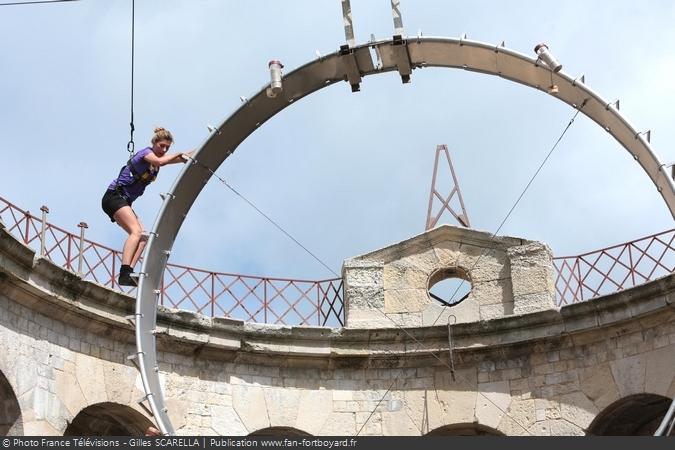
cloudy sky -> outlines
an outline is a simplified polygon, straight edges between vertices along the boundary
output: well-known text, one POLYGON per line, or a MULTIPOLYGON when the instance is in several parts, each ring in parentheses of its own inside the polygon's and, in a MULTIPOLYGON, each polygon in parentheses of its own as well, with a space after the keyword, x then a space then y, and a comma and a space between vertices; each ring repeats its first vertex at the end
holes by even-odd
MULTIPOLYGON (((217 172, 338 273, 343 260, 411 237, 424 228, 436 144, 449 145, 473 228, 494 232, 571 118, 575 110, 544 93, 494 77, 447 69, 415 70, 410 84, 402 85, 396 72, 365 78, 360 93, 352 94, 346 82, 331 86, 284 110, 248 138, 217 172)), ((42 204, 50 206, 50 222, 74 232, 79 221, 89 223, 88 237, 118 249, 126 236, 100 210, 100 197, 127 157, 130 101, 130 0, 83 0, 50 5, 0 6, 0 196, 37 214, 42 204)), ((207 136, 207 124, 220 124, 239 106, 239 96, 251 96, 268 82, 267 61, 279 58, 289 71, 315 58, 315 51, 331 53, 344 43, 340 0, 248 0, 136 0, 135 140, 138 149, 149 141, 153 127, 161 125, 175 133, 175 151, 200 147, 207 136)), ((608 100, 621 99, 621 113, 638 129, 652 129, 652 147, 662 162, 675 162, 675 82, 675 2, 662 0, 631 1, 568 0, 563 2, 402 0, 401 8, 406 34, 457 37, 466 32, 470 39, 496 44, 504 40, 509 48, 532 56, 535 44, 545 41, 571 76, 585 75, 588 86, 608 100)), ((500 233, 543 241, 559 256, 578 254, 672 228, 673 218, 648 177, 613 138, 584 115, 579 116, 500 233)), ((177 239, 171 261, 217 271, 312 279, 329 278, 331 274, 213 178, 195 203, 177 239)), ((357 42, 392 36, 393 27, 388 0, 351 0, 357 42)), ((134 207, 147 227, 152 226, 160 205, 159 192, 167 191, 181 168, 169 165, 134 207)))

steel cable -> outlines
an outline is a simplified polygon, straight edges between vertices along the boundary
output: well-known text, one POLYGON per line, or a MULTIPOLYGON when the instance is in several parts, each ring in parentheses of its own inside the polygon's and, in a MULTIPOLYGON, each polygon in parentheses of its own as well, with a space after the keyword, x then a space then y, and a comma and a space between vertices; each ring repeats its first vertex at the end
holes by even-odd
POLYGON ((211 175, 215 177, 224 185, 242 199, 267 220, 319 263, 336 277, 341 277, 334 271, 328 265, 294 237, 282 227, 274 220, 265 213, 252 202, 230 185, 225 179, 221 177, 209 167, 194 158, 190 156, 186 156, 186 158, 208 171, 211 175))
POLYGON ((4 3, 0 3, 0 6, 7 6, 28 5, 39 4, 58 3, 71 2, 80 1, 78 0, 40 0, 38 1, 34 1, 16 2, 4 3))

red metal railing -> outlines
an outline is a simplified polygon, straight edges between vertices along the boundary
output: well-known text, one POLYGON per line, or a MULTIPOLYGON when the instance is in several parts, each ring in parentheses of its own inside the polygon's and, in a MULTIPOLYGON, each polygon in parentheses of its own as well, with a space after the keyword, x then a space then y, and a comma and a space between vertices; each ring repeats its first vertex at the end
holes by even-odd
POLYGON ((625 289, 675 272, 675 228, 629 242, 576 256, 554 258, 554 265, 556 269, 556 283, 557 301, 559 306, 575 302, 579 302, 625 289))
MULTIPOLYGON (((343 290, 341 278, 316 281, 249 276, 238 274, 213 272, 169 263, 165 269, 160 298, 161 304, 213 316, 225 316, 247 321, 295 325, 344 326, 343 290)), ((67 269, 81 274, 82 278, 133 295, 135 289, 117 285, 116 275, 121 262, 121 252, 84 238, 85 223, 80 223, 80 234, 76 235, 53 225, 44 220, 49 209, 42 207, 42 219, 35 216, 0 197, 0 219, 7 230, 27 245, 40 248, 40 254, 67 269)))
MULTIPOLYGON (((329 326, 344 325, 343 281, 339 278, 317 281, 262 277, 208 271, 169 263, 165 270, 160 297, 161 304, 213 316, 224 316, 253 322, 329 326)), ((586 300, 635 286, 665 275, 675 272, 675 228, 626 243, 576 256, 554 258, 556 299, 559 306, 586 300)), ((83 278, 123 292, 133 294, 133 289, 123 288, 116 283, 116 274, 121 261, 121 252, 83 238, 86 225, 82 223, 79 237, 45 221, 47 208, 43 207, 43 218, 39 219, 0 197, 0 218, 8 231, 27 245, 39 246, 41 254, 67 269, 81 274, 83 278)))

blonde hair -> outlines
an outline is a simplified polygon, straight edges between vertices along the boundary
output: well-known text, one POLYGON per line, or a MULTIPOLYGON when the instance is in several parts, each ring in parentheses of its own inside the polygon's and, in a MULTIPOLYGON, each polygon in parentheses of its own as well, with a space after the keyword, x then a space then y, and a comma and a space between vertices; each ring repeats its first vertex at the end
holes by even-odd
POLYGON ((153 145, 158 142, 162 140, 167 140, 173 143, 173 137, 170 131, 169 131, 162 127, 157 127, 154 129, 154 133, 151 142, 153 145))

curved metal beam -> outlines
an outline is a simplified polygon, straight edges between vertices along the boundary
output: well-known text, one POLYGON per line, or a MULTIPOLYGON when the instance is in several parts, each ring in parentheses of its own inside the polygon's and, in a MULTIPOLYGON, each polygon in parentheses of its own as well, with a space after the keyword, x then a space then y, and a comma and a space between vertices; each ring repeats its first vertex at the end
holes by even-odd
POLYGON ((628 122, 615 107, 580 82, 560 72, 554 73, 539 61, 503 47, 464 39, 425 37, 419 37, 401 41, 394 39, 369 43, 321 57, 294 70, 283 78, 283 91, 273 99, 267 96, 264 87, 252 98, 244 103, 213 132, 193 156, 201 164, 186 164, 163 203, 149 238, 138 287, 136 305, 136 335, 139 366, 147 398, 158 425, 164 434, 175 434, 165 406, 156 354, 155 328, 159 289, 165 267, 176 236, 194 201, 212 175, 203 165, 215 171, 223 162, 246 138, 269 119, 294 102, 326 86, 345 80, 357 89, 362 77, 396 70, 406 82, 412 69, 426 67, 457 68, 494 75, 540 90, 546 90, 551 83, 557 84, 559 92, 554 97, 580 110, 610 133, 636 160, 654 183, 675 218, 675 184, 645 139, 628 122), (378 56, 377 65, 372 62, 369 49, 372 45, 378 56))

